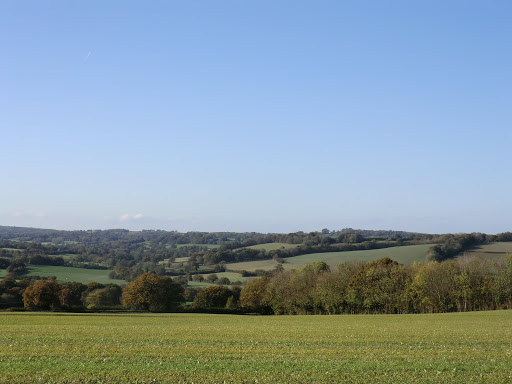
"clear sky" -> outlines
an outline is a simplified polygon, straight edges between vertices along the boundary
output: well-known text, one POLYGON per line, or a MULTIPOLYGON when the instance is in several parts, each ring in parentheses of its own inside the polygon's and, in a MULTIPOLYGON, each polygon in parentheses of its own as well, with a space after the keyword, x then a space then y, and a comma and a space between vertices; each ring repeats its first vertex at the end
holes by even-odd
POLYGON ((41 1, 5 0, 0 2, 0 123, 1 143, 0 224, 65 229, 127 228, 176 230, 285 232, 345 228, 390 229, 437 233, 474 231, 495 233, 512 230, 512 1, 127 1, 41 1))

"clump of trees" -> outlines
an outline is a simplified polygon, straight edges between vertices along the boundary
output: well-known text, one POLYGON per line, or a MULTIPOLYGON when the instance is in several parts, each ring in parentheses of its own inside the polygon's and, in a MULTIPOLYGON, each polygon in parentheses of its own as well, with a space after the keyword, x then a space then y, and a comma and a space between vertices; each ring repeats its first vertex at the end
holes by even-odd
POLYGON ((265 314, 334 314, 379 313, 397 314, 402 313, 426 313, 499 309, 512 309, 512 255, 508 255, 503 261, 496 263, 477 257, 470 256, 441 262, 433 261, 406 266, 386 258, 367 263, 355 262, 345 262, 332 270, 323 262, 310 264, 299 270, 287 271, 275 271, 271 274, 251 281, 243 289, 240 296, 240 305, 244 311, 265 314))
MULTIPOLYGON (((22 304, 26 309, 36 311, 80 311, 85 309, 96 310, 100 309, 119 308, 121 303, 121 298, 122 290, 120 286, 113 284, 102 284, 93 282, 86 285, 78 282, 63 283, 61 284, 53 280, 36 280, 29 285, 23 290, 22 299, 22 304)), ((12 284, 16 285, 16 282, 12 282, 10 289, 12 290, 12 284)))
POLYGON ((168 277, 162 277, 146 273, 138 277, 123 289, 123 293, 122 304, 126 307, 132 308, 138 310, 157 312, 167 312, 176 310, 179 305, 184 301, 183 295, 184 291, 183 287, 168 277))
POLYGON ((439 244, 430 247, 427 253, 427 260, 432 261, 441 261, 453 258, 477 245, 488 242, 488 235, 477 233, 472 234, 448 235, 443 235, 439 244))
POLYGON ((34 281, 6 279, 0 281, 0 307, 18 307, 22 306, 28 310, 39 311, 71 311, 117 309, 128 309, 157 312, 164 312, 175 311, 185 300, 183 287, 168 277, 162 277, 146 273, 141 275, 124 288, 115 284, 102 284, 94 282, 86 285, 78 282, 61 283, 48 279, 43 279, 34 281))

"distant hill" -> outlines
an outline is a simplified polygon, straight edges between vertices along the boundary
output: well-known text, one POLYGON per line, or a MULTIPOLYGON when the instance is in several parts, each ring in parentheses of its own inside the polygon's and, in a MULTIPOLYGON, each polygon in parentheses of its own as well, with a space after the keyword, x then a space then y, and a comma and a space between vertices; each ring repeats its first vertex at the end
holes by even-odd
POLYGON ((30 233, 42 233, 57 232, 57 230, 51 229, 47 229, 28 227, 3 226, 0 226, 0 233, 10 233, 14 234, 19 233, 23 234, 30 233))
POLYGON ((403 238, 413 237, 418 235, 422 236, 427 235, 426 233, 412 232, 405 231, 387 230, 371 230, 361 229, 345 228, 340 231, 333 232, 334 236, 335 235, 350 233, 354 233, 362 235, 364 237, 382 237, 391 238, 397 235, 403 238))

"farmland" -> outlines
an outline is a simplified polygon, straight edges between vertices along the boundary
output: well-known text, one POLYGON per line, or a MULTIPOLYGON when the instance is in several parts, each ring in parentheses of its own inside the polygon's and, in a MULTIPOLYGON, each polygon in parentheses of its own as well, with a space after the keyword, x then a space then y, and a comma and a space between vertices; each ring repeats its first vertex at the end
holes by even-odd
POLYGON ((259 244, 247 247, 247 248, 251 249, 264 250, 268 251, 280 249, 284 248, 285 249, 290 248, 294 248, 298 246, 298 244, 278 243, 265 243, 263 244, 259 244))
MULTIPOLYGON (((225 277, 227 278, 232 282, 238 281, 245 282, 251 278, 241 276, 239 273, 231 272, 219 272, 214 274, 219 278, 225 277)), ((202 282, 194 281, 189 281, 188 284, 189 287, 195 287, 195 288, 212 286, 213 285, 217 285, 215 284, 210 283, 206 280, 202 282)), ((203 278, 207 279, 207 277, 212 274, 202 274, 203 278)))
POLYGON ((126 282, 122 280, 114 280, 109 278, 109 270, 88 269, 59 266, 30 266, 27 275, 30 276, 37 276, 48 277, 55 276, 57 281, 62 282, 70 282, 74 281, 86 284, 92 282, 96 282, 106 284, 106 283, 125 284, 126 282))
MULTIPOLYGON (((428 248, 433 244, 423 244, 421 245, 413 245, 369 250, 355 251, 337 252, 315 253, 286 258, 283 267, 286 269, 299 268, 309 263, 317 261, 324 261, 331 266, 336 265, 348 260, 372 261, 384 257, 388 257, 402 264, 411 264, 416 261, 424 262, 428 248)), ((258 269, 269 270, 276 266, 277 262, 273 260, 259 260, 250 262, 232 263, 226 265, 227 269, 232 270, 242 270, 253 271, 258 269)))
POLYGON ((427 383, 449 382, 454 383, 509 383, 512 379, 512 311, 483 312, 424 315, 285 316, 246 316, 179 314, 27 314, 0 313, 1 341, 0 360, 0 383, 129 382, 198 382, 205 383, 232 382, 346 382, 359 383, 376 382, 385 383, 404 382, 427 383))
POLYGON ((485 257, 498 258, 507 254, 508 253, 512 253, 512 242, 494 242, 496 243, 487 244, 478 246, 471 250, 466 253, 472 255, 485 257))
POLYGON ((201 247, 210 249, 214 249, 219 248, 219 245, 215 244, 206 244, 192 243, 189 243, 185 244, 177 244, 176 248, 189 247, 201 247))

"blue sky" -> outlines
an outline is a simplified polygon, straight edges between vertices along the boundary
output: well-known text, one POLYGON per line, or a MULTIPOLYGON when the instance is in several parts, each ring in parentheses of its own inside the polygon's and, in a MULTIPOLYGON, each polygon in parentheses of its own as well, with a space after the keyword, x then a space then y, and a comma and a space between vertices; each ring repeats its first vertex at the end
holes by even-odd
POLYGON ((117 228, 178 230, 287 232, 345 228, 392 229, 425 232, 500 232, 511 230, 512 56, 512 3, 508 1, 331 1, 116 1, 11 1, 0 2, 0 41, 2 52, 0 99, 1 149, 0 224, 67 229, 117 228))

